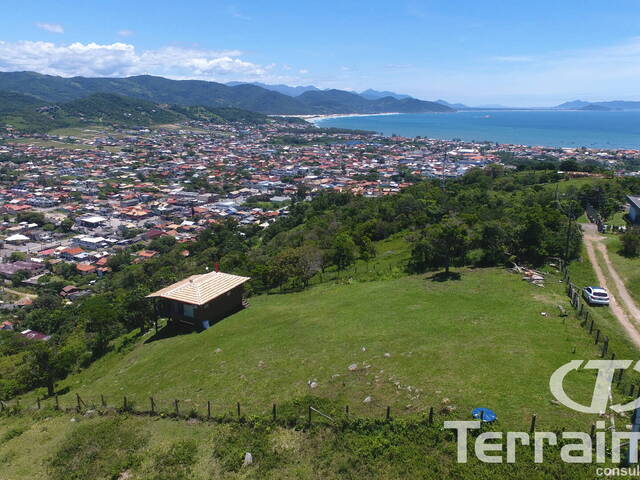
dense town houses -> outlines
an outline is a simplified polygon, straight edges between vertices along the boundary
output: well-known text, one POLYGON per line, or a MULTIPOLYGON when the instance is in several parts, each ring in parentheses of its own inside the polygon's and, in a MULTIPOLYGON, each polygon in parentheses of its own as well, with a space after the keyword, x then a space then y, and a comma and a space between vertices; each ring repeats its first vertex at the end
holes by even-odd
MULTIPOLYGON (((71 264, 80 275, 102 275, 109 272, 107 258, 127 246, 169 235, 179 242, 190 242, 210 224, 231 218, 243 225, 267 226, 279 217, 286 216, 291 202, 307 200, 323 191, 346 191, 369 197, 395 194, 408 185, 426 177, 445 178, 462 175, 470 169, 500 163, 507 157, 513 159, 548 158, 598 162, 610 167, 627 158, 636 158, 639 152, 626 150, 569 149, 383 136, 371 133, 323 129, 299 122, 269 122, 265 124, 214 124, 191 122, 172 128, 135 128, 87 127, 70 136, 50 134, 27 135, 8 129, 0 133, 0 209, 4 220, 0 225, 2 276, 7 279, 28 282, 48 268, 60 268, 60 264, 71 264)), ((157 252, 143 248, 135 259, 138 263, 154 256, 157 252)))

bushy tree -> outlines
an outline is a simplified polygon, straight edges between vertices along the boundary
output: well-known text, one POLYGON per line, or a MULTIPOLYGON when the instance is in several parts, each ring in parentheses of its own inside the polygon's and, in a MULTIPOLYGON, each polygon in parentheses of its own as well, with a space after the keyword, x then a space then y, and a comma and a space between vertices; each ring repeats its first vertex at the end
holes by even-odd
POLYGON ((333 258, 334 263, 342 270, 353 263, 356 257, 356 246, 350 235, 346 233, 340 233, 335 238, 333 244, 333 249, 334 253, 333 258))
POLYGON ((637 257, 640 253, 640 229, 636 228, 629 228, 625 233, 620 236, 621 246, 621 252, 624 256, 631 257, 637 257))
POLYGON ((424 271, 430 268, 444 267, 446 273, 449 273, 451 266, 459 263, 464 259, 469 247, 469 238, 467 228, 458 221, 451 219, 445 219, 441 223, 430 226, 423 231, 421 238, 417 241, 412 250, 412 254, 411 263, 414 270, 419 271, 424 271))

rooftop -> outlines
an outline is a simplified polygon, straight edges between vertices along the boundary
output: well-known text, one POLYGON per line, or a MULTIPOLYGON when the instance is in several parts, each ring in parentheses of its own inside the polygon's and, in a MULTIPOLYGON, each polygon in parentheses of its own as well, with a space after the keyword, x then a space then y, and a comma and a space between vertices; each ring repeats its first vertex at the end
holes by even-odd
POLYGON ((178 301, 195 305, 203 305, 251 279, 250 278, 219 272, 210 272, 210 273, 191 276, 181 281, 157 291, 147 296, 147 298, 159 297, 178 301))

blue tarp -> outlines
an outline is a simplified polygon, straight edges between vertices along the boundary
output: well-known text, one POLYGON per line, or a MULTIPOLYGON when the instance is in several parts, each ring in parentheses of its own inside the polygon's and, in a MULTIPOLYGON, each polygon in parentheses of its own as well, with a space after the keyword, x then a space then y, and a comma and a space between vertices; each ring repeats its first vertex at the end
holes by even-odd
POLYGON ((481 419, 485 422, 492 422, 496 420, 497 416, 495 412, 490 409, 482 407, 479 407, 472 410, 472 416, 477 419, 481 419))

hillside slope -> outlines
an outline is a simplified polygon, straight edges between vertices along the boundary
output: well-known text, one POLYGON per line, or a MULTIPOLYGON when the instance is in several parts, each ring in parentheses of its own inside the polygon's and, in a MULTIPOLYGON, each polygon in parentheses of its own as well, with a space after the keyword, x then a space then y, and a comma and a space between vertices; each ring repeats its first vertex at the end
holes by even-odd
MULTIPOLYGON (((494 268, 463 272, 461 279, 442 283, 422 276, 347 285, 325 284, 300 293, 254 297, 249 308, 226 319, 204 333, 180 335, 139 344, 126 354, 112 352, 85 371, 58 384, 67 393, 60 401, 74 404, 76 392, 87 402, 98 403, 101 394, 118 403, 124 394, 137 405, 146 405, 153 394, 161 408, 171 409, 173 399, 180 399, 185 409, 203 410, 210 399, 215 412, 231 412, 238 401, 248 414, 268 414, 273 403, 281 404, 311 394, 351 407, 353 414, 378 416, 388 404, 398 415, 417 414, 439 406, 445 397, 457 407, 456 416, 465 420, 473 406, 486 405, 496 409, 504 425, 523 428, 534 411, 545 425, 586 426, 590 418, 575 415, 570 410, 553 406, 547 384, 550 373, 572 358, 588 358, 596 352, 588 335, 574 322, 564 322, 555 315, 557 303, 567 303, 558 284, 541 290, 521 281, 518 276, 494 268), (549 317, 540 316, 542 311, 553 312, 549 317)), ((577 394, 588 396, 593 388, 589 379, 582 377, 568 382, 577 394)))

